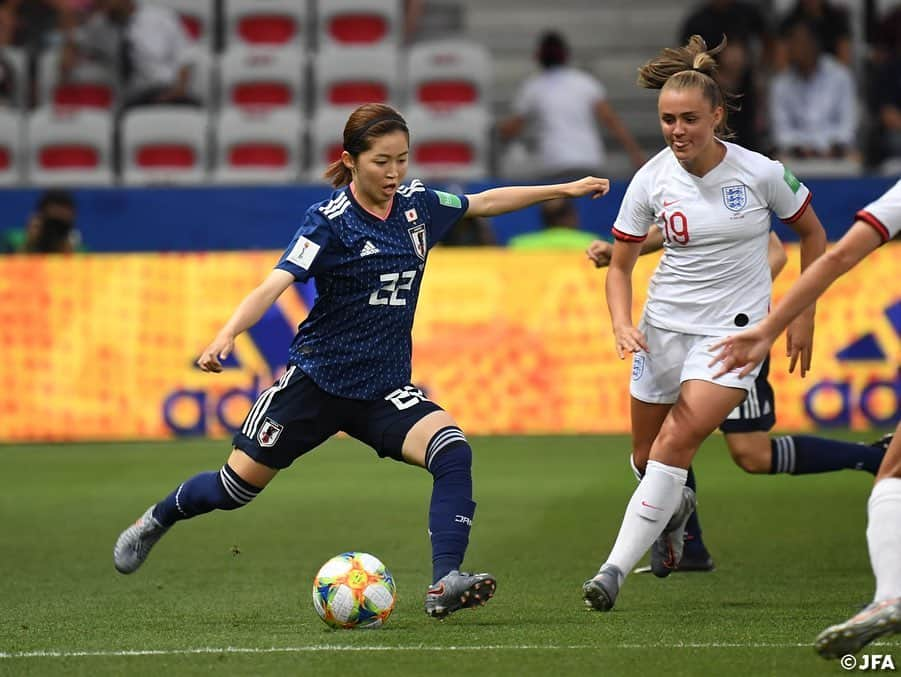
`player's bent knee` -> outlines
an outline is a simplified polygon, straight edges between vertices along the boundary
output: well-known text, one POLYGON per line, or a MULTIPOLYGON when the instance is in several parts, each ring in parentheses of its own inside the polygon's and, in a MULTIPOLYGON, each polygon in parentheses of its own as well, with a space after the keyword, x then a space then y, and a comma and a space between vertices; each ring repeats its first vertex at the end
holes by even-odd
POLYGON ((760 445, 757 440, 749 436, 739 436, 739 434, 726 434, 726 440, 732 459, 737 466, 746 472, 752 474, 765 474, 770 471, 771 459, 770 445, 768 436, 764 435, 764 446, 760 445))
POLYGON ((262 489, 254 486, 245 480, 232 468, 226 463, 219 472, 219 482, 223 492, 219 509, 232 510, 245 506, 258 496, 262 489))
POLYGON ((472 458, 472 450, 461 429, 456 426, 447 426, 437 431, 427 445, 424 466, 434 475, 451 468, 455 471, 463 471, 471 474, 472 458))

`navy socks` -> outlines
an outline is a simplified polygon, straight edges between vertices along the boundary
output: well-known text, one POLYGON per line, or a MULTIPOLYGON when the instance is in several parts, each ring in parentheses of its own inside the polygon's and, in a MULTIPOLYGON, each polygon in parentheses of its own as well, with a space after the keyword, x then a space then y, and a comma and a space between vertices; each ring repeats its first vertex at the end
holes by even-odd
POLYGON ((153 516, 163 527, 170 527, 176 522, 210 512, 215 509, 232 510, 247 504, 257 496, 261 489, 251 485, 238 476, 236 472, 226 464, 217 472, 207 472, 196 475, 183 483, 174 491, 155 506, 153 516))
POLYGON ((450 425, 438 431, 429 443, 426 454, 426 467, 433 476, 434 481, 429 513, 429 530, 432 547, 433 571, 433 582, 437 581, 452 570, 460 569, 467 546, 476 504, 472 500, 472 451, 461 430, 450 425))
POLYGON ((772 458, 770 474, 787 473, 795 475, 827 472, 845 469, 865 470, 875 475, 881 462, 885 452, 881 447, 851 442, 801 435, 772 438, 771 443, 772 458))

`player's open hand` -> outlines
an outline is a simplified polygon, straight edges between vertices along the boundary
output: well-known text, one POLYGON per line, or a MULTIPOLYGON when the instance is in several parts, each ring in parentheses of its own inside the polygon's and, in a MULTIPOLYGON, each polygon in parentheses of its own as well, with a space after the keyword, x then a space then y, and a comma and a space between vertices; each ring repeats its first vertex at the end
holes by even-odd
POLYGON ((234 348, 234 337, 226 335, 220 335, 206 348, 198 359, 197 364, 200 369, 205 372, 209 372, 218 373, 222 371, 222 365, 221 361, 227 358, 232 352, 234 348))
POLYGON ((564 184, 565 193, 565 197, 573 198, 591 195, 593 199, 600 197, 609 192, 610 183, 608 179, 589 176, 579 180, 564 184))
POLYGON ((712 346, 710 350, 716 354, 708 366, 713 366, 719 362, 722 366, 713 378, 717 378, 736 369, 741 369, 739 376, 743 377, 747 375, 767 357, 773 342, 773 338, 766 336, 759 328, 756 327, 736 335, 727 337, 712 346))
POLYGON ((586 255, 594 264, 596 268, 600 268, 609 266, 611 260, 613 247, 612 243, 602 240, 595 240, 591 242, 586 250, 586 255))
POLYGON ((645 338, 641 331, 633 326, 624 326, 614 327, 614 332, 616 348, 617 353, 620 359, 624 359, 626 353, 636 353, 641 351, 650 352, 645 338))
POLYGON ((789 373, 794 373, 795 368, 800 362, 800 374, 803 379, 810 369, 812 357, 814 328, 814 311, 806 311, 800 315, 786 328, 786 355, 790 358, 789 373))

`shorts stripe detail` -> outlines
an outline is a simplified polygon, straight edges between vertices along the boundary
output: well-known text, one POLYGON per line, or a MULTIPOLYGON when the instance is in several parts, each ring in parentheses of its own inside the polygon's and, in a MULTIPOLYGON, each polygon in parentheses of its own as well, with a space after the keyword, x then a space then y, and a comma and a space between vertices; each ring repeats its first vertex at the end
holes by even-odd
POLYGON ((234 501, 242 505, 246 504, 253 500, 259 492, 254 493, 246 489, 236 482, 229 474, 225 466, 219 470, 220 480, 225 490, 234 501))
POLYGON ((449 426, 438 431, 432 438, 427 446, 425 464, 426 468, 429 469, 432 462, 439 453, 451 445, 459 442, 468 443, 461 429, 454 426, 449 426))
POLYGON ((184 486, 184 483, 179 485, 179 486, 176 492, 175 499, 176 507, 180 513, 186 517, 191 517, 183 509, 180 504, 179 497, 184 486))
POLYGON ((253 438, 262 419, 276 393, 287 386, 297 366, 291 365, 278 382, 263 392, 259 397, 248 415, 242 428, 242 433, 248 437, 253 438))

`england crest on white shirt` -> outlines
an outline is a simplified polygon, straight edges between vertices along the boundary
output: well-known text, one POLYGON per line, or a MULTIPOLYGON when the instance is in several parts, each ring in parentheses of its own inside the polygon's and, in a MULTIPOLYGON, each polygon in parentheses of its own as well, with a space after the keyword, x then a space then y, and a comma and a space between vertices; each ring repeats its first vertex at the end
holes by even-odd
POLYGON ((730 210, 734 212, 739 212, 747 206, 747 187, 743 184, 722 187, 722 192, 724 205, 730 210))

